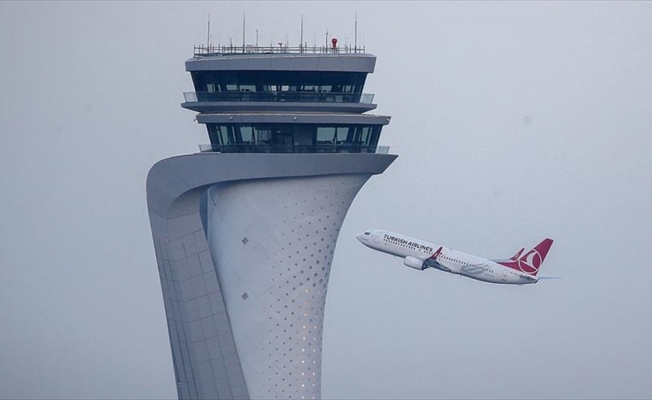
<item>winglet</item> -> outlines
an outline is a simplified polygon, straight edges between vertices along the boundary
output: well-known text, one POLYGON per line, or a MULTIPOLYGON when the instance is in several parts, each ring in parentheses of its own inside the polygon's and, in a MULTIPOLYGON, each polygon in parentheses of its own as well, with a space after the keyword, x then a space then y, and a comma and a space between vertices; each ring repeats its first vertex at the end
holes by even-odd
POLYGON ((436 261, 437 258, 440 254, 443 248, 444 247, 440 246, 433 255, 429 257, 431 259, 436 261))

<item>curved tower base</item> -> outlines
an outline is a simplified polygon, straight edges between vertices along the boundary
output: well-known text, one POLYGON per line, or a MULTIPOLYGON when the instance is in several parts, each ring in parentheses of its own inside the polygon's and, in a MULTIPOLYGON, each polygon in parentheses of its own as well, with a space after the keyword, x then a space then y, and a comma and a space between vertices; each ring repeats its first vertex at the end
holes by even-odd
POLYGON ((222 288, 222 292, 249 392, 251 398, 320 398, 322 331, 328 278, 338 235, 345 216, 356 194, 369 178, 371 174, 354 174, 303 178, 258 180, 238 182, 214 186, 209 191, 208 243, 222 288))
POLYGON ((147 183, 148 208, 162 285, 179 398, 305 398, 320 397, 321 337, 325 296, 333 252, 343 219, 355 195, 371 175, 382 173, 397 156, 381 154, 221 154, 209 153, 176 157, 160 161, 150 171, 147 183))

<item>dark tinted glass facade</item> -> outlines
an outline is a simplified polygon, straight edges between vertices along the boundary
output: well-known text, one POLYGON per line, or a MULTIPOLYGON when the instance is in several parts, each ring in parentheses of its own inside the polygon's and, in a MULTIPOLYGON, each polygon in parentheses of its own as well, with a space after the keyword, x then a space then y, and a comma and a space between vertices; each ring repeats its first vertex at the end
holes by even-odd
POLYGON ((217 152, 262 153, 318 153, 322 152, 333 153, 375 153, 382 125, 352 125, 274 124, 207 124, 212 150, 217 152))
POLYGON ((254 93, 299 92, 328 93, 361 94, 367 73, 341 72, 293 71, 196 71, 191 73, 196 91, 212 93, 219 92, 250 92, 254 93))

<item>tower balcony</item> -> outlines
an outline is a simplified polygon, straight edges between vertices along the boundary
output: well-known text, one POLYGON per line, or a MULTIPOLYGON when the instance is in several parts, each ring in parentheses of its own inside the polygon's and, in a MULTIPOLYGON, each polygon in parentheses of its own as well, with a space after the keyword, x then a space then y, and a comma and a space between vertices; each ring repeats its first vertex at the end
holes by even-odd
POLYGON ((302 91, 271 91, 267 92, 241 91, 205 92, 184 92, 185 102, 180 105, 184 108, 199 112, 220 112, 240 110, 259 111, 278 111, 283 110, 325 112, 338 112, 363 113, 375 109, 377 104, 373 104, 374 94, 362 93, 326 92, 302 91))

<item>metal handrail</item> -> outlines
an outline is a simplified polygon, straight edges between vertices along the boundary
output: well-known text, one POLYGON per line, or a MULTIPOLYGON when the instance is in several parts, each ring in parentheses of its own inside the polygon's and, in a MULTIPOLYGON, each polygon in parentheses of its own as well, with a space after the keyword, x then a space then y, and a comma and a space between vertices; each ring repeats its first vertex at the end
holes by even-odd
POLYGON ((388 154, 389 150, 389 146, 368 146, 360 144, 323 144, 301 145, 279 145, 244 143, 231 145, 205 144, 199 144, 199 152, 206 153, 365 153, 388 154))
POLYGON ((246 45, 242 46, 226 45, 198 45, 194 46, 194 57, 203 57, 221 55, 246 54, 306 54, 310 53, 317 54, 366 54, 365 47, 353 46, 348 45, 335 47, 329 46, 299 46, 297 47, 285 46, 279 42, 279 46, 268 46, 246 45))
POLYGON ((353 103, 372 104, 375 94, 363 93, 321 92, 293 91, 265 92, 235 91, 227 91, 223 92, 183 92, 185 101, 190 103, 199 102, 221 102, 240 101, 261 102, 308 102, 331 103, 353 103))

